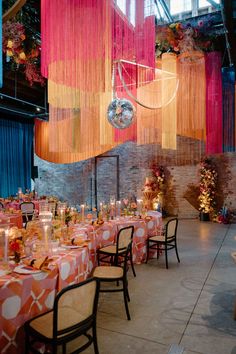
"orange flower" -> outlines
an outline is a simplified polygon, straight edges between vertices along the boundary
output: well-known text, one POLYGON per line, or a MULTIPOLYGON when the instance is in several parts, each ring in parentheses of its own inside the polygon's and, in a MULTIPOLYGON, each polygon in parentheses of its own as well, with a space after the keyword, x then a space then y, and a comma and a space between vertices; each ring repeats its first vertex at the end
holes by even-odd
POLYGON ((12 48, 13 46, 13 41, 12 40, 8 40, 7 45, 8 48, 12 48))
POLYGON ((13 57, 13 53, 12 50, 7 50, 6 52, 7 56, 11 57, 12 55, 13 57))
POLYGON ((26 56, 24 52, 22 52, 19 54, 19 58, 22 60, 26 60, 26 56))

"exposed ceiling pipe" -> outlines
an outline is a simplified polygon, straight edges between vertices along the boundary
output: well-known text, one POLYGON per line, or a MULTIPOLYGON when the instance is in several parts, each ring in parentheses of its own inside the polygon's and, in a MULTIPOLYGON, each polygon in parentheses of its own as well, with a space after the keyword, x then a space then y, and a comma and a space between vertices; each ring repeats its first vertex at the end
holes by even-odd
POLYGON ((42 109, 46 111, 47 110, 46 107, 45 107, 35 104, 32 103, 18 98, 4 94, 0 92, 0 98, 3 97, 14 100, 15 101, 22 103, 22 104, 26 104, 33 107, 42 109))

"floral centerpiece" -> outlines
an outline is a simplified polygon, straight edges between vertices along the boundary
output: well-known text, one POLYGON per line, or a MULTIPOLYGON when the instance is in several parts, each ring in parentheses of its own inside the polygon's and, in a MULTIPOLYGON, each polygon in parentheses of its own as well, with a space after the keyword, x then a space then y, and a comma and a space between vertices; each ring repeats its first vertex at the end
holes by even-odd
POLYGON ((126 216, 130 216, 134 215, 137 210, 137 206, 136 199, 134 196, 130 198, 124 198, 121 202, 121 206, 122 214, 126 216))
POLYGON ((11 240, 9 244, 9 249, 12 254, 13 252, 14 258, 15 263, 19 263, 20 262, 20 258, 23 251, 23 243, 21 239, 17 238, 12 240, 11 240))
POLYGON ((214 211, 215 203, 215 196, 217 177, 217 173, 214 167, 209 159, 206 158, 201 162, 200 167, 200 187, 199 185, 200 193, 198 198, 199 200, 199 209, 200 213, 207 214, 209 214, 208 215, 214 211))

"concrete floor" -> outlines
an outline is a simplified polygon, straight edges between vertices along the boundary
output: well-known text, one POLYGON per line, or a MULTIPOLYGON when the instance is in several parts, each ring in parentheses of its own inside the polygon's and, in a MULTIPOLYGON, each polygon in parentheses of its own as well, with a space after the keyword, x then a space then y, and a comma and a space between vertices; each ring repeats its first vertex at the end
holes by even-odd
MULTIPOLYGON (((158 261, 153 259, 148 264, 136 265, 137 278, 132 277, 132 272, 129 272, 129 288, 131 299, 129 306, 132 320, 127 322, 123 301, 122 293, 100 294, 97 325, 98 329, 98 341, 100 354, 141 354, 145 353, 156 354, 236 354, 236 323, 233 319, 233 309, 236 296, 236 264, 230 254, 236 250, 236 224, 223 225, 195 220, 180 220, 178 232, 178 246, 181 264, 177 263, 174 250, 169 251, 169 270, 165 269, 164 255, 158 261)), ((94 353, 92 347, 84 352, 88 354, 94 353)))

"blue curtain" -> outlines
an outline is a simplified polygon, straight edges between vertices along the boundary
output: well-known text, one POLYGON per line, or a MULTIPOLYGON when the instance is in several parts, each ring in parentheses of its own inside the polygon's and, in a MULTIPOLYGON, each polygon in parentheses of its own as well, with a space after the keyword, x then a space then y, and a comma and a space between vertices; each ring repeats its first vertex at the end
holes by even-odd
POLYGON ((5 197, 16 194, 18 190, 18 186, 22 188, 23 192, 31 187, 32 152, 33 142, 33 128, 34 126, 32 122, 19 122, 11 120, 0 119, 0 142, 1 146, 0 151, 0 196, 5 197))
POLYGON ((0 87, 2 87, 3 81, 3 70, 2 65, 3 67, 2 60, 2 0, 0 0, 0 87))
POLYGON ((231 152, 235 151, 235 71, 234 67, 226 67, 222 69, 222 84, 223 102, 222 100, 223 106, 223 152, 231 152))

